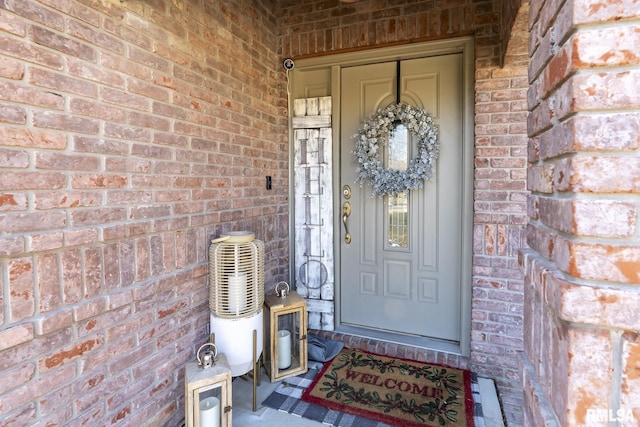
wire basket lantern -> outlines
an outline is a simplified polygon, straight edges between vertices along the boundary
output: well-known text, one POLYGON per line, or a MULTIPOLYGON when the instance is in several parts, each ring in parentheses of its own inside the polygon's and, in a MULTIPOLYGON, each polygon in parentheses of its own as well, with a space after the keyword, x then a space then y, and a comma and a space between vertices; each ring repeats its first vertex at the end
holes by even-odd
POLYGON ((212 241, 209 254, 210 296, 209 301, 210 309, 213 315, 223 318, 234 318, 251 316, 261 310, 264 302, 264 245, 262 241, 256 240, 254 233, 243 231, 230 232, 212 241))

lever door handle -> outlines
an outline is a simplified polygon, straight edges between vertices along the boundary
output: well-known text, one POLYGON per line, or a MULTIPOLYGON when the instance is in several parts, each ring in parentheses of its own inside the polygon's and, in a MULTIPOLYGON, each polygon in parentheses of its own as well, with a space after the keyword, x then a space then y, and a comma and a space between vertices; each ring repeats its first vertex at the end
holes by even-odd
POLYGON ((351 242, 351 235, 348 230, 348 226, 347 221, 348 218, 351 214, 351 206, 350 202, 346 201, 343 205, 343 211, 342 220, 345 230, 345 237, 344 239, 346 244, 350 244, 351 242))

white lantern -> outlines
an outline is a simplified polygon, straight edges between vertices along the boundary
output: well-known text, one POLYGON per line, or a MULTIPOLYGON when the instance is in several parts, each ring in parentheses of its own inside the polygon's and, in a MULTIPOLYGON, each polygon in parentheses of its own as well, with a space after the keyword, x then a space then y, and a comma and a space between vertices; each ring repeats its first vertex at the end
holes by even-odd
MULTIPOLYGON (((257 369, 263 346, 264 265, 264 244, 255 238, 254 233, 242 231, 228 233, 212 241, 209 252, 210 298, 210 321, 211 331, 215 338, 215 343, 220 352, 226 354, 233 378, 257 369)), ((256 379, 259 373, 254 376, 254 392, 256 379)))

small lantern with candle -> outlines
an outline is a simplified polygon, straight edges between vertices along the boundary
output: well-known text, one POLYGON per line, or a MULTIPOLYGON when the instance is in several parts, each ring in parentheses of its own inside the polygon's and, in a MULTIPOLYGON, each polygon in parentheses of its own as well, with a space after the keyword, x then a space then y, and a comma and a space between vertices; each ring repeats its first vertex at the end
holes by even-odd
POLYGON ((185 415, 186 427, 231 427, 232 423, 231 400, 232 393, 231 388, 231 370, 224 354, 218 354, 214 343, 204 343, 197 352, 197 362, 188 362, 185 368, 185 415))
POLYGON ((289 286, 286 282, 279 282, 276 286, 274 295, 265 296, 266 321, 265 326, 265 348, 263 352, 265 359, 264 365, 272 382, 307 372, 307 320, 306 301, 294 291, 290 291, 289 286))

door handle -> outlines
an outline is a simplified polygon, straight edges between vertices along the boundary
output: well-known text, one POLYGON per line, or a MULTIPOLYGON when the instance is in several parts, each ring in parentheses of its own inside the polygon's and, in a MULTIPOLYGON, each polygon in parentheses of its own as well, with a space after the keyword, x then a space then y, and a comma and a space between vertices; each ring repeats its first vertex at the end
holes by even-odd
POLYGON ((344 239, 346 244, 350 244, 351 242, 351 236, 348 230, 347 220, 348 218, 351 214, 351 206, 350 202, 346 201, 345 201, 343 205, 342 216, 342 220, 345 230, 345 237, 344 239))

